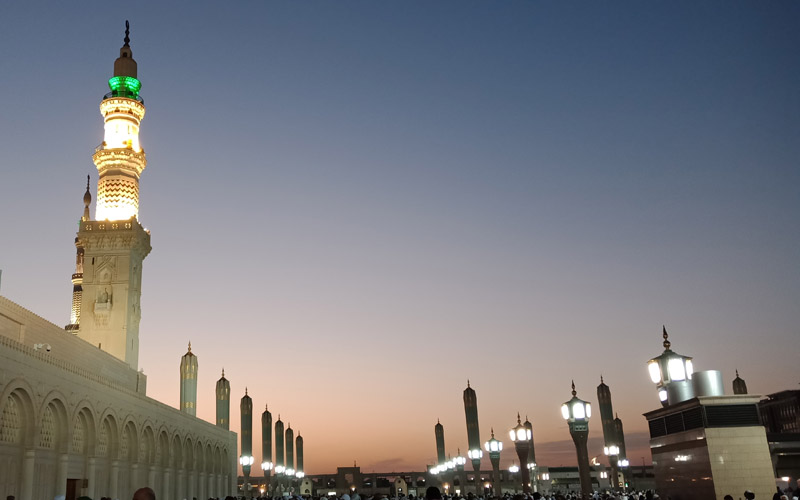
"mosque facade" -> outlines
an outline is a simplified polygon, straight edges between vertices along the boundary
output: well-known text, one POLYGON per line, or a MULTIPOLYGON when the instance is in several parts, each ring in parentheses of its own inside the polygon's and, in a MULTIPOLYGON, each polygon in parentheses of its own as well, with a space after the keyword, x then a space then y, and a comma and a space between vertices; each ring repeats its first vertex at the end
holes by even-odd
POLYGON ((151 249, 150 234, 138 221, 139 179, 146 166, 146 155, 139 142, 139 129, 145 110, 127 30, 126 37, 100 108, 104 121, 104 138, 92 157, 98 171, 97 196, 94 219, 90 215, 91 196, 88 184, 76 240, 76 267, 72 279, 72 305, 69 325, 61 328, 4 297, 0 297, 0 495, 25 500, 51 499, 62 494, 69 500, 83 497, 131 498, 135 489, 152 486, 158 498, 204 498, 229 495, 236 490, 237 454, 236 434, 225 425, 215 425, 196 418, 198 358, 191 350, 182 358, 180 411, 146 396, 146 376, 139 369, 139 331, 142 264, 151 249))

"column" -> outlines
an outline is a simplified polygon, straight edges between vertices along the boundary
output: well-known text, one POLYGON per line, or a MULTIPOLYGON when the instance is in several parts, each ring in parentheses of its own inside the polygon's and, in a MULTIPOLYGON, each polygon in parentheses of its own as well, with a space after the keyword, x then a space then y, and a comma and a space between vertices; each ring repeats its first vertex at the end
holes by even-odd
POLYGON ((30 449, 26 451, 25 449, 22 467, 22 479, 20 500, 32 500, 33 494, 33 487, 35 463, 35 450, 30 449))
POLYGON ((129 490, 134 491, 139 488, 140 481, 139 476, 139 463, 131 463, 130 466, 130 477, 128 486, 129 490))
POLYGON ((69 455, 65 453, 58 456, 55 491, 55 496, 66 495, 66 491, 68 470, 69 455))
POLYGON ((208 476, 208 492, 213 496, 218 496, 216 492, 214 481, 215 477, 213 473, 209 473, 208 476))
MULTIPOLYGON (((187 497, 186 492, 185 494, 186 488, 185 472, 182 468, 177 470, 176 477, 176 487, 175 489, 177 498, 180 499, 187 497)), ((191 495, 188 496, 191 498, 191 495)))
POLYGON ((112 460, 110 466, 111 470, 110 483, 110 494, 111 498, 119 498, 119 460, 112 460))
POLYGON ((150 465, 148 469, 148 478, 147 480, 149 487, 154 488, 156 484, 156 468, 154 465, 150 465))
POLYGON ((198 476, 198 481, 197 486, 198 494, 197 498, 203 500, 210 497, 210 495, 207 491, 206 473, 201 471, 198 476))
POLYGON ((163 478, 162 493, 161 498, 168 499, 173 497, 171 489, 171 470, 169 467, 165 467, 163 473, 163 478))
POLYGON ((95 483, 97 464, 97 457, 89 457, 88 460, 87 474, 88 486, 86 490, 86 495, 90 498, 95 498, 95 483))
POLYGON ((196 484, 197 480, 197 476, 196 471, 193 469, 188 472, 187 491, 186 498, 191 499, 195 497, 202 498, 195 492, 197 491, 196 484))

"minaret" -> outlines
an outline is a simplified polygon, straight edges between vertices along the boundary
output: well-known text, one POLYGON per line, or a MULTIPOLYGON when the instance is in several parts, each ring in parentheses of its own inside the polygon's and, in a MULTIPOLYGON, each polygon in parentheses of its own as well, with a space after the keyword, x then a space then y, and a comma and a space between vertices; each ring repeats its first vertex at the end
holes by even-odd
POLYGON ((442 425, 437 419, 437 423, 435 426, 435 436, 437 456, 437 465, 441 465, 446 463, 445 449, 444 434, 444 430, 442 425))
POLYGON ((286 463, 285 465, 287 470, 291 469, 293 470, 295 469, 294 456, 294 433, 291 427, 291 424, 289 423, 285 431, 285 457, 286 463))
POLYGON ((619 448, 619 460, 627 459, 625 440, 624 436, 623 425, 621 420, 617 415, 614 420, 615 432, 619 448))
MULTIPOLYGON (((262 463, 268 463, 272 466, 272 418, 271 414, 268 410, 268 406, 265 405, 265 410, 262 414, 261 420, 262 426, 262 463)), ((267 485, 269 482, 269 478, 271 469, 264 469, 265 478, 267 478, 267 485)))
POLYGON ((472 462, 473 468, 477 474, 480 470, 480 464, 483 454, 480 443, 478 417, 476 392, 470 386, 469 379, 467 387, 463 392, 463 397, 465 409, 468 440, 468 455, 472 462))
POLYGON ((230 420, 230 383, 225 377, 224 369, 223 368, 221 378, 217 381, 216 388, 216 425, 228 430, 229 430, 230 420))
POLYGON ((251 468, 252 462, 252 400, 249 396, 246 387, 245 395, 241 398, 240 407, 241 429, 240 427, 241 437, 241 452, 240 459, 245 479, 245 484, 247 484, 251 468))
POLYGON ((534 444, 532 423, 531 423, 526 415, 526 420, 523 425, 530 432, 531 438, 528 456, 528 464, 520 464, 520 467, 526 466, 529 464, 536 464, 535 448, 534 444))
POLYGON ((187 353, 181 358, 180 369, 180 411, 196 417, 197 391, 198 361, 196 356, 192 353, 191 344, 189 341, 187 353))
POLYGON ((137 66, 131 52, 128 25, 126 20, 126 34, 120 56, 114 63, 114 75, 109 81, 110 92, 105 95, 99 105, 104 121, 104 139, 92 157, 99 173, 95 219, 82 221, 78 234, 78 243, 84 250, 81 305, 81 319, 78 336, 138 369, 140 306, 142 262, 151 250, 150 235, 138 221, 139 196, 139 178, 146 165, 145 155, 139 143, 139 127, 145 113, 143 101, 139 95, 141 84, 137 78, 137 66))
POLYGON ((284 425, 280 418, 280 413, 278 419, 275 423, 275 469, 277 474, 281 473, 285 470, 284 459, 284 425))
POLYGON ((611 480, 612 488, 618 488, 618 479, 617 466, 619 462, 619 448, 614 419, 614 415, 609 387, 605 383, 601 374, 601 382, 597 388, 597 393, 604 438, 604 450, 608 458, 612 473, 611 480), (611 449, 616 446, 616 450, 611 449))
POLYGON ((300 473, 304 474, 304 468, 303 445, 303 439, 299 432, 296 438, 296 471, 299 475, 300 473))
POLYGON ((733 381, 733 392, 735 395, 740 394, 748 394, 747 389, 746 383, 743 379, 739 377, 738 368, 736 371, 736 377, 733 381))
POLYGON ((603 432, 605 447, 618 446, 614 424, 614 415, 611 398, 610 389, 604 382, 601 374, 601 382, 597 388, 597 394, 603 432))
MULTIPOLYGON (((75 239, 76 253, 76 269, 72 276, 73 292, 70 322, 65 328, 69 333, 77 334, 80 327, 80 323, 83 288, 82 289, 83 279, 84 257, 85 251, 77 235, 75 239)), ((83 214, 78 225, 79 229, 81 224, 90 220, 90 211, 89 207, 91 203, 90 184, 90 176, 87 174, 87 181, 86 190, 83 197, 84 209, 83 214)))

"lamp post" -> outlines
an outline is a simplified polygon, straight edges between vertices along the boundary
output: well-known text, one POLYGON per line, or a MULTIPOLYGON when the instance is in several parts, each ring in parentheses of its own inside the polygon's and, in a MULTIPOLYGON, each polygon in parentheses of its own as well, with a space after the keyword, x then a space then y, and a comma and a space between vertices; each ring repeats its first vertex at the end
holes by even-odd
POLYGON ((619 447, 615 445, 604 446, 604 454, 609 457, 609 462, 611 469, 611 487, 615 490, 619 488, 619 484, 618 479, 619 476, 618 471, 619 451, 619 447))
POLYGON ((687 400, 693 397, 691 382, 693 367, 692 358, 678 354, 670 349, 671 345, 665 326, 663 326, 663 345, 665 350, 662 354, 648 361, 648 369, 651 380, 657 386, 659 398, 663 406, 687 400), (673 394, 670 402, 669 391, 671 386, 673 394))
MULTIPOLYGON (((514 463, 512 461, 512 465, 508 468, 510 478, 511 478, 515 484, 514 477, 518 472, 520 472, 520 467, 514 463)), ((516 493, 516 484, 514 487, 516 493)), ((523 484, 523 488, 524 490, 524 486, 523 484)))
POLYGON ((511 429, 509 433, 511 439, 515 446, 516 451, 521 464, 522 478, 523 493, 527 494, 531 492, 530 477, 530 470, 525 465, 528 459, 530 446, 532 439, 532 432, 525 425, 521 423, 519 412, 517 416, 518 425, 511 429))
POLYGON ((484 444, 485 448, 487 452, 489 452, 491 462, 493 470, 493 479, 492 490, 494 494, 502 494, 502 488, 500 482, 499 461, 501 452, 503 448, 503 443, 494 437, 493 428, 491 430, 491 439, 484 444))
POLYGON ((264 474, 267 489, 270 485, 270 474, 274 467, 274 464, 270 461, 265 461, 261 463, 261 468, 264 474))
POLYGON ((459 479, 461 490, 459 495, 466 496, 466 479, 465 466, 467 459, 460 454, 460 449, 458 449, 458 456, 453 459, 455 464, 459 479))
POLYGON ((249 491, 249 475, 250 469, 254 461, 254 457, 251 455, 242 455, 239 461, 242 466, 244 474, 243 494, 246 498, 250 498, 249 491))
POLYGON ((592 490, 587 446, 588 430, 588 421, 591 416, 591 404, 578 398, 573 380, 572 385, 572 398, 568 401, 562 404, 561 410, 563 419, 567 420, 571 436, 575 445, 576 449, 582 495, 586 498, 592 497, 592 490))

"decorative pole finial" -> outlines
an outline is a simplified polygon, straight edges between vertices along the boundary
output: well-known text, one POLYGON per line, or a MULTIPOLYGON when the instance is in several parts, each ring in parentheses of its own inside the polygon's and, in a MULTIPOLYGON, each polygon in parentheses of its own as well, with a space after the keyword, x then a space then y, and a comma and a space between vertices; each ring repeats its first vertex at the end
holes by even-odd
POLYGON ((663 329, 663 333, 662 335, 664 339, 663 345, 665 349, 669 349, 671 345, 670 341, 668 339, 668 334, 664 324, 663 326, 662 324, 663 329))
POLYGON ((91 175, 87 174, 87 184, 86 188, 87 192, 89 191, 90 183, 90 176, 91 175))
POLYGON ((735 370, 736 378, 740 378, 739 377, 738 369, 735 370))
POLYGON ((127 19, 125 22, 126 29, 125 31, 124 46, 128 47, 129 45, 130 40, 129 35, 129 22, 127 19))
POLYGON ((223 378, 225 377, 224 366, 222 369, 222 378, 223 378))
POLYGON ((470 388, 470 380, 469 379, 467 380, 468 388, 470 388))
POLYGON ((191 353, 191 343, 189 340, 188 347, 188 352, 191 353))
POLYGON ((521 423, 520 413, 518 412, 517 416, 518 424, 522 424, 521 423))
POLYGON ((245 395, 246 396, 248 396, 248 389, 246 386, 245 395))
POLYGON ((577 394, 575 388, 574 380, 573 379, 571 385, 572 391, 573 398, 574 396, 575 398, 577 394))
POLYGON ((494 436, 493 427, 489 429, 491 429, 491 438, 494 439, 494 436))
POLYGON ((601 373, 601 384, 605 383, 604 382, 603 376, 601 373))

